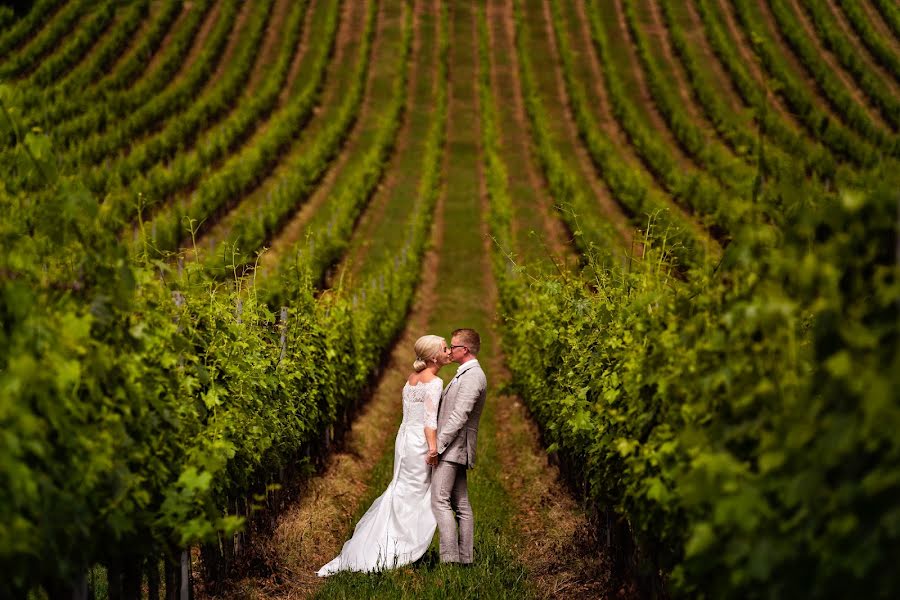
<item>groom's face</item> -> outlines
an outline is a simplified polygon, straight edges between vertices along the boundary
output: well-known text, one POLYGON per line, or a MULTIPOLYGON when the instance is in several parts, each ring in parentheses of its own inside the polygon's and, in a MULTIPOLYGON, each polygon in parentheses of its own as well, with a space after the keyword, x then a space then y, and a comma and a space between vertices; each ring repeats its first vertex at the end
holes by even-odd
POLYGON ((450 358, 452 362, 458 363, 468 355, 468 348, 463 344, 461 342, 458 337, 454 336, 451 340, 450 353, 450 358))

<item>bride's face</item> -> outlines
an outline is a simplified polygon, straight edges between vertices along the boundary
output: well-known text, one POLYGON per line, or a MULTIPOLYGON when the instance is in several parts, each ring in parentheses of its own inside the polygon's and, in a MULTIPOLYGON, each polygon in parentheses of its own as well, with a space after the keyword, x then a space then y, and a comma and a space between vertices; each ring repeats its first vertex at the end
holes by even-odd
POLYGON ((442 340, 441 344, 441 348, 436 357, 437 364, 441 366, 448 365, 451 361, 451 352, 449 347, 447 346, 446 341, 442 340))

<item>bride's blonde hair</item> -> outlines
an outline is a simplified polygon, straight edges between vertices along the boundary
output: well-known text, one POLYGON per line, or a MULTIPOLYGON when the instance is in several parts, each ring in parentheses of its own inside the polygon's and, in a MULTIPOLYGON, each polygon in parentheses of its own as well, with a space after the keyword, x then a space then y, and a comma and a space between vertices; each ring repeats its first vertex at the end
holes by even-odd
POLYGON ((414 349, 416 355, 416 359, 413 364, 413 368, 416 372, 420 372, 426 368, 427 362, 437 356, 441 349, 442 342, 444 342, 444 338, 436 335, 426 335, 421 337, 415 342, 414 349))

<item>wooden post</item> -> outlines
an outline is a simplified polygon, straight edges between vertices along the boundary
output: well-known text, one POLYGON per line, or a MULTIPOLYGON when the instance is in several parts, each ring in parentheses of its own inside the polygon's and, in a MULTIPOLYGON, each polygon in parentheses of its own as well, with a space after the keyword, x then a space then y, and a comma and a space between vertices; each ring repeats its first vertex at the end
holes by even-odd
POLYGON ((181 554, 179 595, 177 600, 193 600, 193 594, 192 577, 190 557, 190 549, 184 549, 181 554))

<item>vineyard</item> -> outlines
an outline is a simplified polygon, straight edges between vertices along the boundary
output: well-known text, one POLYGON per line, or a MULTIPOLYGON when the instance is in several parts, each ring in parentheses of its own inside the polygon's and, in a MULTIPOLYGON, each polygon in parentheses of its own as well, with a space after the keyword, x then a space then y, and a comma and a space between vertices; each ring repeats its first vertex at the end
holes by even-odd
POLYGON ((352 597, 895 598, 900 587, 900 226, 900 7, 893 0, 85 0, 0 2, 0 598, 239 598, 352 597), (436 544, 416 566, 376 575, 344 574, 318 581, 313 572, 338 553, 357 519, 390 479, 402 388, 417 336, 477 328, 489 384, 476 469, 468 475, 476 523, 475 566, 453 570, 437 562, 436 544))

